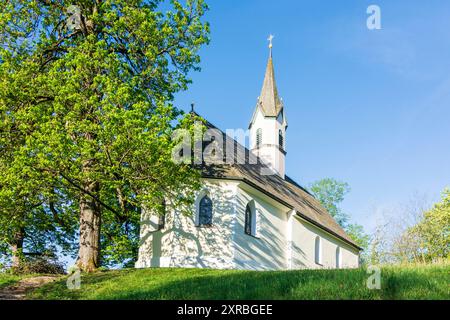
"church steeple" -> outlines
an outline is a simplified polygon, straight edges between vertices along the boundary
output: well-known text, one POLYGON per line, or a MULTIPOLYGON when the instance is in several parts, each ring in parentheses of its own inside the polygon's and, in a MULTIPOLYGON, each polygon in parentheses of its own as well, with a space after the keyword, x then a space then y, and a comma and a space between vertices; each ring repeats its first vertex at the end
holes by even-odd
POLYGON ((273 36, 269 36, 269 58, 267 63, 263 85, 250 125, 250 149, 265 162, 278 174, 283 178, 285 177, 285 134, 287 127, 287 123, 285 118, 283 102, 279 96, 275 78, 272 51, 272 44, 273 36))
POLYGON ((268 40, 270 41, 269 50, 269 59, 267 64, 266 69, 263 85, 260 96, 259 95, 258 103, 261 107, 262 111, 266 117, 277 117, 283 108, 282 102, 278 94, 278 91, 275 79, 275 75, 273 62, 272 51, 272 42, 273 36, 271 35, 268 40))

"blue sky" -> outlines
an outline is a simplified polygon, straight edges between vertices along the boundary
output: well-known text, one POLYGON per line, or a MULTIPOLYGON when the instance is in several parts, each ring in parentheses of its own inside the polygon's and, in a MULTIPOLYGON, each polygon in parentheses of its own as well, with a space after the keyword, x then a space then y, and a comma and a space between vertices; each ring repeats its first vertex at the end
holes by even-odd
POLYGON ((287 133, 287 174, 303 185, 325 177, 332 177, 348 182, 352 189, 342 206, 355 221, 363 224, 369 232, 374 226, 377 214, 387 208, 408 202, 416 192, 425 195, 431 200, 438 200, 440 193, 450 182, 450 2, 445 0, 413 1, 346 0, 336 1, 314 0, 307 1, 291 0, 272 1, 260 0, 222 1, 209 1, 210 9, 206 18, 211 24, 211 44, 202 50, 202 72, 192 74, 193 83, 188 91, 176 95, 176 105, 188 111, 191 100, 196 102, 196 111, 222 129, 235 128, 247 128, 261 88, 268 55, 267 38, 270 33, 275 35, 273 52, 278 88, 284 102, 289 125, 287 133), (375 3, 381 8, 382 30, 369 30, 366 25, 367 7, 375 3))

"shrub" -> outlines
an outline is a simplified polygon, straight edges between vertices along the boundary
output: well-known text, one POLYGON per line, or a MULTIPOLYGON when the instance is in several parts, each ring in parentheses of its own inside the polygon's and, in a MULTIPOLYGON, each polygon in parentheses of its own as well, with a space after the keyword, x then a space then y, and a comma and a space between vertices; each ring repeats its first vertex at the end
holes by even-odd
POLYGON ((20 265, 12 269, 13 273, 18 274, 65 274, 65 268, 63 264, 53 257, 45 256, 37 256, 39 257, 27 258, 22 261, 20 265))

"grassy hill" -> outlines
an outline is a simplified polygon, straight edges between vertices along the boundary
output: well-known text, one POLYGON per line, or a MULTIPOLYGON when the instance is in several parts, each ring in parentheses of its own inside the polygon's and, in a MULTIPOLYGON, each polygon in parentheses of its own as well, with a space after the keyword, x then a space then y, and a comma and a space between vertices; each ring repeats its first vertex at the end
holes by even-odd
POLYGON ((5 273, 0 273, 0 289, 12 285, 21 279, 19 276, 5 273))
POLYGON ((107 271, 81 276, 81 290, 67 290, 65 279, 41 287, 28 294, 28 298, 35 299, 195 299, 450 299, 449 285, 450 281, 450 266, 395 267, 383 267, 381 274, 381 290, 369 290, 366 286, 368 275, 364 269, 348 270, 308 270, 277 272, 260 272, 227 270, 189 269, 147 269, 139 270, 131 269, 116 271, 107 271))

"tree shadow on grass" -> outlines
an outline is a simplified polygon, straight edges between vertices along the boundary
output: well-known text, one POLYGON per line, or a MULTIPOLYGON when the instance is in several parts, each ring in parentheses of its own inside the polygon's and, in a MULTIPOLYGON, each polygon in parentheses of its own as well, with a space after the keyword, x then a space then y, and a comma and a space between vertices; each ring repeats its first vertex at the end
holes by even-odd
MULTIPOLYGON (((143 286, 137 288, 111 291, 100 299, 139 300, 165 299, 184 300, 197 300, 201 299, 216 300, 236 300, 243 299, 247 300, 268 299, 340 299, 339 293, 343 290, 338 285, 326 286, 326 282, 333 283, 334 274, 329 270, 310 270, 283 272, 258 272, 246 271, 228 272, 216 275, 204 274, 199 270, 198 275, 183 279, 174 279, 151 286, 143 286)), ((346 277, 343 269, 340 280, 344 282, 348 278, 359 283, 362 288, 363 284, 361 275, 346 277)))
POLYGON ((182 279, 175 279, 150 286, 144 286, 131 290, 115 291, 102 298, 107 299, 139 300, 148 299, 167 299, 190 300, 208 299, 215 300, 234 300, 244 299, 248 300, 267 299, 271 300, 284 299, 325 299, 332 300, 363 299, 448 299, 449 295, 445 288, 445 284, 440 285, 440 280, 444 282, 445 280, 411 271, 391 274, 387 273, 382 280, 382 290, 369 290, 366 285, 367 275, 365 269, 358 270, 310 270, 279 272, 260 272, 242 271, 213 275, 207 273, 203 275, 199 271, 198 276, 182 279))
POLYGON ((450 299, 448 288, 448 275, 444 272, 418 272, 414 270, 404 270, 400 268, 395 270, 382 269, 381 278, 381 290, 368 290, 366 283, 368 276, 365 269, 339 270, 307 270, 278 272, 268 271, 263 272, 202 269, 151 269, 116 271, 111 271, 90 275, 82 278, 82 289, 72 291, 67 289, 65 280, 50 284, 38 289, 39 294, 36 298, 55 299, 91 299, 132 300, 198 300, 202 299, 213 300, 236 300, 243 299, 250 300, 265 299, 269 300, 286 299, 302 300, 316 299, 341 300, 356 299, 360 300, 377 299, 450 299))

